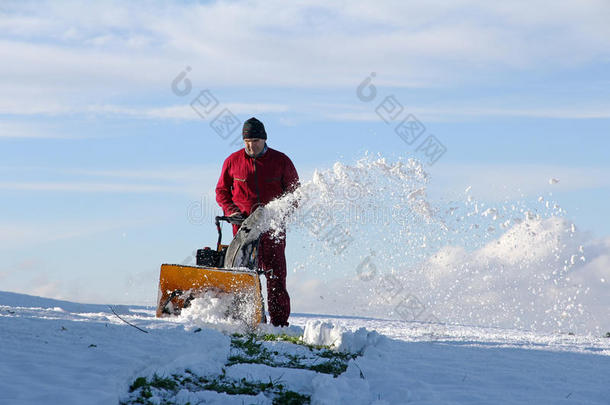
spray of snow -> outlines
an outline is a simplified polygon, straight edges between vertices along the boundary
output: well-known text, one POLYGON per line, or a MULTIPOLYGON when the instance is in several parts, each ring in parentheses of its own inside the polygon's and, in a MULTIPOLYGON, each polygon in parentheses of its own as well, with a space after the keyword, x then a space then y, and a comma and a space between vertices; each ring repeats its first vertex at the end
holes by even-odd
POLYGON ((330 169, 317 171, 294 192, 272 202, 265 207, 262 231, 270 230, 279 238, 287 226, 292 241, 299 241, 296 263, 290 263, 297 277, 302 277, 294 296, 302 296, 303 310, 346 315, 363 315, 424 322, 439 322, 543 330, 597 333, 608 326, 608 294, 599 288, 610 275, 607 270, 600 270, 601 258, 594 269, 589 265, 585 252, 600 255, 600 249, 588 249, 593 243, 568 220, 566 211, 549 195, 532 199, 508 200, 494 206, 478 200, 470 187, 459 195, 446 195, 433 199, 428 194, 429 176, 419 162, 412 160, 390 162, 384 158, 367 156, 352 165, 337 163, 330 169))
POLYGON ((254 298, 253 294, 244 293, 239 295, 208 290, 190 302, 190 305, 182 310, 177 320, 179 322, 184 323, 187 329, 193 329, 199 327, 211 328, 226 332, 242 332, 249 328, 248 323, 254 316, 258 304, 254 298))

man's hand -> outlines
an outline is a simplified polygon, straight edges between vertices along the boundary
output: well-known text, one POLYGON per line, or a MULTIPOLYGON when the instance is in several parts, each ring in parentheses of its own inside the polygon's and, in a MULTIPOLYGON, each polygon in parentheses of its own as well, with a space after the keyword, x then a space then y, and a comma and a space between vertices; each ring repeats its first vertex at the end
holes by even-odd
POLYGON ((240 212, 235 212, 228 217, 230 223, 236 225, 241 225, 244 221, 247 218, 240 212))

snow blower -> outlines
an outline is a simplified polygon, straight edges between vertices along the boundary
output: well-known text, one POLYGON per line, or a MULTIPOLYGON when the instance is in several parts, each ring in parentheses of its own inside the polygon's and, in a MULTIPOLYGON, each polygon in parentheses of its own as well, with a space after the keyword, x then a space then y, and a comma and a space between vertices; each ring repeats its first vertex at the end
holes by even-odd
POLYGON ((242 321, 253 327, 266 320, 258 269, 258 248, 260 237, 260 230, 258 226, 262 217, 262 211, 260 207, 244 221, 237 221, 230 217, 218 216, 214 219, 218 234, 216 250, 206 247, 197 251, 196 265, 162 264, 160 272, 158 296, 157 317, 179 315, 184 308, 188 308, 194 299, 224 298, 229 297, 231 302, 225 313, 225 317, 242 321), (222 237, 221 220, 241 226, 230 245, 222 245, 222 237))

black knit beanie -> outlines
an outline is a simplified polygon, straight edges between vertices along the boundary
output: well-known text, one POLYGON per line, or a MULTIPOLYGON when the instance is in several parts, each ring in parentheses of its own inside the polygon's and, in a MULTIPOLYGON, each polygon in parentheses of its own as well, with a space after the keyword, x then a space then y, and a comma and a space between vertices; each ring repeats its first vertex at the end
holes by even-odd
POLYGON ((263 139, 267 139, 267 135, 263 124, 264 123, 253 117, 244 122, 242 133, 243 139, 251 139, 256 138, 263 139))

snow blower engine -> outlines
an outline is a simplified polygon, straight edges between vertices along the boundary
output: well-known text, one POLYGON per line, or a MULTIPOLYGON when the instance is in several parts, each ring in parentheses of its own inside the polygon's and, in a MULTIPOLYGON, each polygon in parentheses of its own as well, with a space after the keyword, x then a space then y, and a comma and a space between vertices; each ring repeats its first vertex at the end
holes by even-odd
POLYGON ((215 216, 215 223, 218 233, 217 249, 213 251, 210 247, 206 247, 197 250, 196 259, 196 264, 199 266, 203 266, 220 268, 224 267, 224 262, 226 251, 229 245, 222 245, 222 234, 221 221, 226 221, 232 224, 241 225, 243 221, 232 221, 231 217, 223 216, 215 216))

